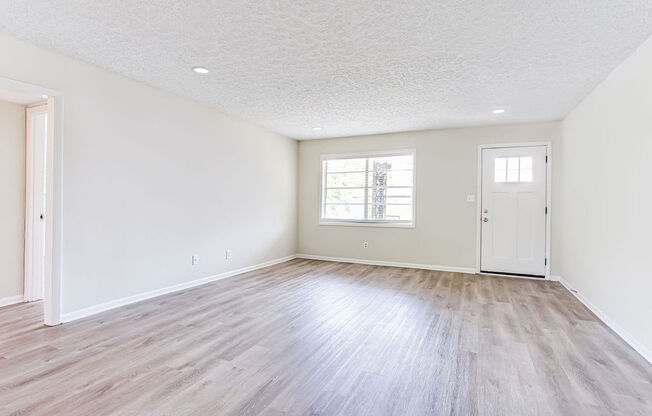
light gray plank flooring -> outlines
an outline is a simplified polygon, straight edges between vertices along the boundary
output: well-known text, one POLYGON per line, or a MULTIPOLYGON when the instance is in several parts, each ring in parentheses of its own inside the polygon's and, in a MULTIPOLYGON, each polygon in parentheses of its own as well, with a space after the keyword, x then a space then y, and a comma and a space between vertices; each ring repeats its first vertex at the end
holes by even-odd
POLYGON ((40 303, 16 305, 0 309, 0 415, 402 415, 652 415, 652 367, 556 282, 303 260, 292 261, 128 306, 53 328, 43 327, 40 303))

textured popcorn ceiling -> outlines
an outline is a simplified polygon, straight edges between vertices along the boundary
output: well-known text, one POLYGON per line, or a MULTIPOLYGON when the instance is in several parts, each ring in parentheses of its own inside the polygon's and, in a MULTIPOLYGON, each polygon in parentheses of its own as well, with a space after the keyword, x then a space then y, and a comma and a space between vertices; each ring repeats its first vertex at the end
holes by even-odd
POLYGON ((123 0, 0 0, 0 29, 15 36, 58 51, 164 89, 173 91, 293 138, 314 138, 485 124, 524 122, 560 119, 652 33, 652 1, 648 0, 374 0, 260 0, 256 1, 160 0, 141 1, 123 0), (209 75, 197 75, 189 69, 197 64, 211 69, 209 75), (497 106, 507 109, 503 115, 491 114, 497 106))

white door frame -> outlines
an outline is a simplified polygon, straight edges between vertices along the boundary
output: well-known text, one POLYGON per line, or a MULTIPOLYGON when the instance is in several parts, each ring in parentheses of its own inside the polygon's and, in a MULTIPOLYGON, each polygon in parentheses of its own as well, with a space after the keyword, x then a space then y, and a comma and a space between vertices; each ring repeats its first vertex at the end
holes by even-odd
POLYGON ((44 189, 45 183, 41 183, 45 176, 47 146, 47 131, 44 139, 39 132, 34 131, 34 118, 43 114, 47 115, 48 110, 47 104, 42 103, 27 107, 25 112, 26 128, 26 162, 25 189, 26 193, 25 216, 24 287, 24 301, 28 302, 43 299, 45 259, 44 255, 45 235, 42 231, 47 219, 45 209, 44 189))
POLYGON ((48 104, 48 130, 47 149, 46 186, 47 190, 46 211, 49 221, 46 221, 45 240, 46 240, 45 263, 44 320, 45 325, 52 326, 60 324, 61 320, 62 287, 61 283, 62 277, 63 205, 63 131, 64 115, 63 110, 64 98, 61 92, 7 78, 0 77, 0 87, 34 95, 47 96, 48 104))
POLYGON ((476 231, 476 273, 481 273, 481 254, 482 232, 481 223, 482 211, 482 162, 484 149, 525 147, 542 146, 546 146, 546 155, 547 159, 546 170, 546 204, 547 208, 546 225, 546 229, 545 256, 547 260, 545 271, 545 279, 550 280, 550 272, 551 258, 550 254, 551 228, 551 198, 552 144, 549 140, 544 142, 525 142, 511 143, 489 144, 482 144, 478 146, 477 165, 477 187, 476 192, 478 196, 477 200, 476 231))

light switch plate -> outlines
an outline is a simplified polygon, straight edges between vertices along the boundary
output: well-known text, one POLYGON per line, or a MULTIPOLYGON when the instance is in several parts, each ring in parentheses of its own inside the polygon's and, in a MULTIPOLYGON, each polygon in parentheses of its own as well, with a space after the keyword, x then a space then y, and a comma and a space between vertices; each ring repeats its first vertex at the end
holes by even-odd
POLYGON ((474 194, 470 194, 466 196, 466 202, 475 202, 475 196, 474 194))

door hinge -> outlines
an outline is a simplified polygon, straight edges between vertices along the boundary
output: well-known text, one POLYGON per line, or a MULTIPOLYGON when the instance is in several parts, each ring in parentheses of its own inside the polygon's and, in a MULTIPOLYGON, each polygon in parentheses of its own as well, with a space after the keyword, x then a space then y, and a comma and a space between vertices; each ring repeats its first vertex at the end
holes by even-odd
POLYGON ((545 213, 547 216, 548 212, 548 207, 545 207, 545 213))
POLYGON ((548 156, 546 155, 545 159, 545 163, 548 163, 548 156))
POLYGON ((547 265, 547 258, 545 258, 544 265, 548 266, 547 265))

